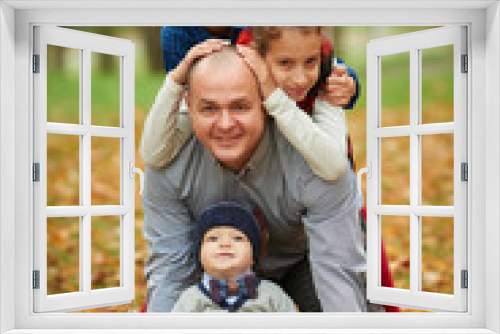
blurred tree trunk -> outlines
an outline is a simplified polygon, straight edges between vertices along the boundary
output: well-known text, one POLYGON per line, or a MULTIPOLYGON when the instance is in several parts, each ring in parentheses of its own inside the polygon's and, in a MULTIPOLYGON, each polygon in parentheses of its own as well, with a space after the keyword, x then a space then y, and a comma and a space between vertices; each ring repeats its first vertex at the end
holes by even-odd
POLYGON ((334 45, 334 53, 335 57, 344 59, 345 61, 346 49, 345 51, 346 45, 346 38, 348 38, 348 33, 347 35, 346 27, 340 26, 336 26, 334 27, 329 27, 328 29, 328 33, 327 35, 333 43, 334 45))
MULTIPOLYGON (((99 53, 99 59, 98 57, 99 67, 99 71, 110 74, 117 66, 116 62, 119 60, 118 57, 99 53)), ((100 26, 95 33, 102 35, 109 36, 117 36, 117 32, 115 27, 109 26, 100 26)))
POLYGON ((64 66, 63 66, 66 60, 66 49, 62 47, 56 46, 48 45, 47 50, 47 58, 48 68, 51 70, 58 71, 62 71, 64 70, 64 66))
POLYGON ((335 27, 334 39, 335 45, 336 46, 338 46, 335 51, 335 55, 338 57, 342 58, 345 60, 347 52, 346 48, 347 44, 348 32, 344 26, 340 26, 342 27, 335 27))
POLYGON ((161 35, 161 31, 162 27, 143 27, 142 30, 143 35, 146 42, 146 58, 148 62, 149 70, 152 72, 162 72, 163 70, 162 50, 161 35))

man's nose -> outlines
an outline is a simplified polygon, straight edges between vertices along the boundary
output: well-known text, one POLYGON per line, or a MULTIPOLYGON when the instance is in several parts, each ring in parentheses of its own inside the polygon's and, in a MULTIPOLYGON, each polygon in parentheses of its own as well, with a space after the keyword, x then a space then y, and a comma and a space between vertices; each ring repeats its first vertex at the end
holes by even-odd
POLYGON ((223 110, 219 118, 218 124, 221 129, 230 129, 234 124, 234 120, 229 110, 223 110))

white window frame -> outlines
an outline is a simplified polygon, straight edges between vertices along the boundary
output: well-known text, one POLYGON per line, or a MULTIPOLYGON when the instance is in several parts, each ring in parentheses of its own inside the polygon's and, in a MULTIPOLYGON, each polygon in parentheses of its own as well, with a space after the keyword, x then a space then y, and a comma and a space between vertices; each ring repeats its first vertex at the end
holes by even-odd
POLYGON ((105 1, 4 1, 0 5, 0 179, 0 294, 0 331, 16 333, 53 333, 55 329, 64 329, 65 334, 83 328, 86 332, 110 330, 116 331, 158 329, 163 333, 233 333, 229 328, 254 328, 243 333, 340 333, 353 328, 360 333, 386 332, 409 333, 487 333, 500 332, 500 288, 498 284, 500 276, 500 231, 498 222, 500 218, 500 137, 499 133, 500 115, 500 9, 497 1, 245 1, 129 1, 125 2, 105 1), (31 31, 34 24, 73 25, 256 25, 260 24, 351 25, 433 25, 464 24, 469 27, 470 58, 468 131, 471 135, 468 142, 469 170, 468 235, 472 236, 468 248, 469 287, 468 292, 469 307, 467 313, 405 314, 363 314, 237 315, 220 317, 208 315, 114 314, 34 314, 31 285, 32 204, 30 197, 32 190, 31 176, 32 107, 29 103, 31 94, 31 31), (207 328, 226 328, 226 330, 207 330, 207 328), (484 259, 488 253, 488 265, 484 259))

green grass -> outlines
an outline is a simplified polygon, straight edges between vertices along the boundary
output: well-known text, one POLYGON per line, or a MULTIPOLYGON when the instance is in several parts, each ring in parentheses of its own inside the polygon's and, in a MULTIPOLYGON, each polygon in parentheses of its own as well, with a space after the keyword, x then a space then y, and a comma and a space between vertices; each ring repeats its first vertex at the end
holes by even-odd
MULTIPOLYGON (((454 95, 452 90, 454 78, 452 69, 447 65, 445 70, 439 69, 430 73, 426 72, 422 79, 422 104, 453 104, 454 95)), ((410 91, 409 93, 410 81, 409 73, 405 75, 395 75, 389 74, 387 78, 383 80, 382 88, 383 90, 383 107, 396 108, 409 105, 410 91)), ((366 69, 361 69, 357 71, 361 87, 361 93, 355 107, 361 109, 366 109, 366 98, 367 92, 366 73, 366 69)))
MULTIPOLYGON (((453 71, 451 61, 453 57, 453 49, 449 46, 422 51, 422 62, 423 66, 422 81, 422 88, 423 104, 453 104, 453 90, 448 88, 453 86, 453 71)), ((48 121, 78 123, 78 73, 72 72, 50 71, 48 77, 48 121)), ((383 80, 382 84, 383 94, 383 106, 392 110, 408 104, 410 96, 409 91, 410 84, 409 69, 409 53, 405 53, 382 57, 382 64, 383 80)), ((117 113, 119 100, 119 83, 116 71, 107 74, 102 72, 92 71, 92 117, 94 125, 109 125, 110 119, 117 118, 112 115, 117 113)), ((155 97, 165 77, 164 71, 152 73, 142 70, 136 69, 135 88, 135 105, 137 110, 147 113, 154 102, 155 97)), ((366 79, 366 54, 364 53, 348 59, 347 63, 355 69, 358 75, 361 89, 356 105, 357 109, 366 109, 367 84, 366 79)))
MULTIPOLYGON (((78 123, 78 117, 76 111, 78 107, 78 77, 68 77, 59 72, 54 72, 49 75, 48 81, 48 121, 78 123)), ((92 102, 93 110, 92 119, 98 118, 94 124, 107 124, 118 108, 118 92, 115 88, 118 81, 116 76, 101 75, 92 80, 92 102)), ((424 99, 423 103, 453 103, 453 91, 445 87, 453 87, 453 71, 446 66, 446 70, 437 70, 422 78, 422 92, 424 99)), ((135 109, 147 113, 154 102, 155 97, 165 78, 165 73, 136 76, 135 89, 135 109)), ((409 89, 410 81, 409 74, 403 75, 391 75, 383 81, 384 91, 384 106, 395 108, 409 104, 409 89)), ((366 109, 366 70, 362 68, 358 71, 361 87, 361 93, 355 108, 366 109)))
MULTIPOLYGON (((79 79, 78 75, 69 75, 66 73, 55 71, 49 73, 47 81, 48 90, 47 95, 47 118, 48 122, 78 123, 79 119, 78 113, 79 107, 79 79)), ((117 126, 115 121, 119 108, 119 83, 117 74, 111 75, 92 73, 92 80, 91 94, 92 100, 92 125, 106 125, 117 126)), ((143 111, 147 113, 154 102, 155 97, 165 78, 165 73, 158 73, 156 74, 141 74, 136 76, 135 87, 135 109, 143 111)))

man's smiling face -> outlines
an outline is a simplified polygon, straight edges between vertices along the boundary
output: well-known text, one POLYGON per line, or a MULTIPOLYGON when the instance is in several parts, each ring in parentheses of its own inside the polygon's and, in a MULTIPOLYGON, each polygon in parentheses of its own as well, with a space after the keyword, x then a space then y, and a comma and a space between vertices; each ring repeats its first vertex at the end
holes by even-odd
POLYGON ((221 51, 200 61, 193 70, 189 83, 188 104, 194 132, 203 145, 210 150, 217 160, 226 167, 234 171, 240 171, 251 157, 256 149, 264 132, 266 115, 262 107, 261 98, 255 77, 242 58, 235 53, 227 51, 221 51))

